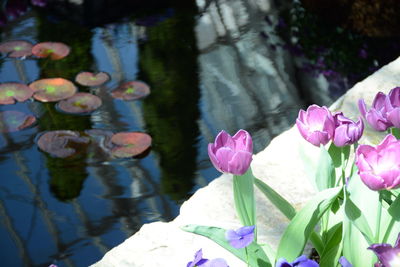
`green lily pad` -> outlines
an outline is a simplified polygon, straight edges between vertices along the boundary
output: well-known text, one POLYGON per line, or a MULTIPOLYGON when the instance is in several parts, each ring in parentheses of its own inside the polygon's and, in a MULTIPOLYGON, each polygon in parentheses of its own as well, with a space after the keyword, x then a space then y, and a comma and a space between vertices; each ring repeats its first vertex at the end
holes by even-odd
POLYGON ((34 92, 33 97, 37 100, 43 102, 55 102, 61 100, 66 99, 72 96, 76 93, 77 89, 73 83, 68 80, 61 78, 49 78, 47 79, 42 79, 32 82, 29 86, 34 92))
POLYGON ((21 130, 26 128, 30 126, 34 123, 36 122, 36 118, 34 116, 26 114, 22 112, 11 110, 13 111, 1 111, 0 114, 0 132, 13 132, 21 130))
POLYGON ((58 60, 63 58, 67 56, 70 52, 70 48, 66 44, 59 42, 42 42, 37 44, 32 47, 32 54, 36 56, 36 57, 43 58, 49 57, 53 60, 58 60))
POLYGON ((102 103, 101 99, 97 96, 93 95, 89 93, 81 93, 81 92, 73 95, 73 96, 63 100, 58 103, 57 107, 61 110, 68 113, 88 113, 93 111, 100 107, 102 103))
POLYGON ((1 43, 0 46, 0 53, 3 53, 7 55, 7 57, 14 58, 26 57, 32 55, 32 50, 33 44, 29 42, 21 40, 16 40, 14 41, 10 41, 1 43))
POLYGON ((143 82, 139 81, 132 81, 121 84, 118 88, 117 88, 111 92, 112 97, 119 99, 128 100, 134 100, 139 99, 146 96, 150 93, 150 89, 148 85, 143 82))
POLYGON ((136 156, 144 152, 151 146, 152 140, 151 136, 145 133, 139 132, 123 132, 112 135, 111 142, 116 145, 111 151, 113 156, 119 158, 124 158, 136 156))
POLYGON ((3 83, 1 84, 0 85, 0 104, 6 105, 7 104, 13 104, 17 101, 21 102, 25 101, 30 98, 33 94, 33 90, 28 86, 24 84, 18 83, 3 83))
POLYGON ((46 132, 40 136, 37 142, 38 147, 42 150, 50 154, 55 157, 62 158, 66 158, 80 153, 85 151, 91 140, 86 136, 82 136, 79 132, 75 131, 65 130, 58 130, 46 132))
POLYGON ((75 77, 75 81, 80 84, 86 86, 98 86, 103 84, 110 80, 110 75, 105 72, 99 72, 96 74, 95 74, 91 72, 81 72, 75 77))

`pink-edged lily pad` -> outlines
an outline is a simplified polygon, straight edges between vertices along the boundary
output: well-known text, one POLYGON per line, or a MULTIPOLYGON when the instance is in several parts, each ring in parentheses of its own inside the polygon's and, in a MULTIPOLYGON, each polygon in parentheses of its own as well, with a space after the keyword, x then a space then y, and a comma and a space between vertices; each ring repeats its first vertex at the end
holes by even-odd
POLYGON ((0 52, 5 54, 9 57, 14 58, 26 57, 32 55, 32 50, 33 44, 29 42, 21 40, 17 40, 15 41, 11 41, 5 42, 0 44, 0 52))
POLYGON ((142 82, 138 81, 132 81, 124 83, 117 88, 111 92, 112 97, 119 99, 128 100, 135 100, 146 96, 150 93, 150 89, 148 85, 142 82))
POLYGON ((17 101, 21 102, 25 101, 30 98, 33 94, 33 90, 28 86, 24 84, 18 83, 3 83, 1 84, 0 85, 0 104, 6 105, 7 104, 13 104, 17 101))
POLYGON ((68 98, 72 96, 76 93, 77 89, 73 83, 68 80, 61 78, 49 78, 45 79, 41 79, 33 82, 28 86, 34 91, 33 97, 37 100, 43 102, 54 102, 68 98))
POLYGON ((64 158, 72 156, 86 150, 87 145, 90 143, 90 139, 85 136, 81 136, 79 132, 75 131, 67 130, 56 130, 47 132, 41 135, 37 141, 37 145, 38 145, 40 149, 56 157, 60 158, 64 158))
POLYGON ((111 142, 117 146, 112 149, 112 154, 114 157, 121 158, 132 157, 140 154, 147 150, 151 146, 152 140, 151 136, 145 133, 139 132, 123 132, 112 135, 111 142))
POLYGON ((69 54, 70 50, 69 46, 63 43, 59 42, 42 42, 37 44, 32 47, 32 54, 40 58, 50 57, 53 60, 57 60, 61 59, 65 57, 69 54))
POLYGON ((79 72, 75 78, 75 81, 80 84, 86 86, 98 86, 103 84, 110 80, 110 77, 108 73, 104 72, 99 72, 95 74, 96 73, 88 72, 79 72))
POLYGON ((57 106, 61 110, 68 113, 88 113, 93 111, 100 107, 102 103, 101 99, 99 97, 92 94, 88 93, 79 92, 70 97, 59 102, 57 106))
POLYGON ((13 111, 4 111, 0 112, 0 132, 13 132, 21 130, 30 126, 34 123, 36 122, 36 118, 34 116, 26 114, 22 112, 11 110, 13 111))

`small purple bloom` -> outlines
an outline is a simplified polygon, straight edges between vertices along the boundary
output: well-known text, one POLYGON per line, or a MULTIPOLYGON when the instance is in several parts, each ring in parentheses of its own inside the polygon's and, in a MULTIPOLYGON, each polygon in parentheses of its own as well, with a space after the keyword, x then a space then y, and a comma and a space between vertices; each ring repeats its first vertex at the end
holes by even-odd
POLYGON ((313 260, 308 259, 304 254, 296 259, 291 263, 287 262, 287 260, 283 258, 278 259, 278 260, 276 263, 275 267, 319 267, 319 264, 313 260))
POLYGON ((231 173, 237 175, 243 175, 248 169, 252 160, 253 148, 252 138, 248 132, 244 130, 240 130, 232 137, 227 133, 225 131, 221 131, 217 136, 214 143, 210 143, 208 146, 208 153, 209 157, 215 168, 221 172, 231 173))
POLYGON ((208 263, 208 259, 205 259, 201 256, 203 256, 202 251, 202 249, 198 250, 195 254, 195 257, 193 261, 189 262, 187 265, 187 267, 191 267, 200 266, 206 263, 207 261, 208 263))
POLYGON ((376 255, 378 258, 379 262, 376 263, 375 266, 384 267, 391 267, 400 266, 400 232, 394 246, 393 248, 392 245, 386 243, 376 244, 372 244, 368 249, 372 250, 376 255))
POLYGON ((31 4, 35 6, 43 7, 46 6, 47 2, 47 0, 31 0, 31 4))
POLYGON ((243 248, 246 247, 252 243, 254 239, 254 232, 255 226, 245 226, 235 230, 227 230, 225 234, 225 236, 228 241, 231 245, 233 247, 237 249, 243 248))
POLYGON ((364 59, 368 57, 368 55, 367 51, 363 48, 359 50, 359 54, 358 55, 359 57, 364 59))
POLYGON ((356 122, 353 121, 344 116, 342 112, 334 114, 335 126, 336 126, 334 134, 333 141, 336 146, 341 147, 353 144, 358 141, 361 137, 363 133, 364 127, 364 122, 360 119, 356 122))
POLYGON ((358 168, 358 173, 364 184, 372 190, 395 189, 400 187, 400 141, 396 139, 393 135, 390 134, 385 137, 383 141, 375 147, 368 145, 360 145, 356 151, 356 164, 358 168))
POLYGON ((340 263, 342 267, 353 267, 351 263, 343 256, 342 255, 339 259, 339 263, 340 263))
POLYGON ((335 128, 335 122, 333 116, 326 106, 320 107, 316 105, 312 105, 307 108, 307 111, 301 110, 300 109, 298 117, 296 121, 296 125, 300 133, 307 141, 316 146, 325 145, 330 141, 334 134, 335 128))
POLYGON ((359 109, 362 116, 375 130, 380 131, 386 131, 388 128, 393 126, 392 122, 388 119, 387 115, 388 102, 390 102, 387 96, 383 93, 379 92, 375 97, 373 101, 372 106, 368 112, 365 103, 363 99, 360 99, 358 103, 359 109))
POLYGON ((204 267, 229 267, 229 266, 225 260, 221 258, 215 258, 217 259, 213 259, 208 261, 204 264, 204 267))

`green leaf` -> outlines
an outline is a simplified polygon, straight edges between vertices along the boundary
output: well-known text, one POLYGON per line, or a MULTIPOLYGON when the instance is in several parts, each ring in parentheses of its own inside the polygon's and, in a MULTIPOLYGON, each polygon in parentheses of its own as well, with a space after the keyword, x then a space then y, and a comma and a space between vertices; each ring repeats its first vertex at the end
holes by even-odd
POLYGON ((235 207, 239 218, 241 222, 244 226, 249 226, 256 225, 256 214, 255 207, 254 190, 253 183, 254 177, 252 172, 250 167, 245 174, 241 175, 233 175, 233 188, 235 207))
POLYGON ((277 258, 284 258, 289 261, 293 261, 297 257, 303 252, 305 245, 319 220, 324 213, 329 210, 331 205, 341 191, 340 187, 327 189, 317 194, 313 199, 309 201, 303 209, 299 211, 289 224, 282 237, 277 252, 277 258))
POLYGON ((342 239, 342 223, 337 223, 337 224, 330 228, 328 232, 326 233, 327 237, 327 241, 323 251, 320 255, 320 266, 335 266, 337 263, 340 256, 340 252, 339 254, 338 251, 340 247, 340 243, 342 239))
POLYGON ((262 181, 256 178, 255 177, 254 182, 255 184, 266 197, 270 200, 272 204, 276 207, 290 220, 296 215, 296 211, 290 203, 276 192, 275 190, 270 187, 262 181))
MULTIPOLYGON (((215 227, 204 226, 196 225, 188 225, 181 227, 184 231, 191 232, 200 235, 204 236, 212 240, 224 248, 229 251, 243 261, 246 262, 247 258, 246 253, 246 248, 248 253, 249 265, 253 267, 263 266, 267 267, 271 267, 271 259, 268 258, 261 246, 254 242, 249 245, 248 247, 240 249, 237 249, 231 246, 225 237, 226 230, 221 228, 215 227)), ((271 250, 269 253, 274 254, 271 250)))
POLYGON ((350 152, 350 146, 338 147, 332 142, 330 146, 329 147, 328 152, 330 156, 335 167, 336 168, 341 167, 343 162, 342 161, 342 153, 344 153, 344 159, 348 159, 350 152))
POLYGON ((320 148, 320 154, 319 161, 315 177, 315 183, 319 191, 325 190, 325 189, 334 187, 336 179, 335 168, 331 157, 328 152, 323 145, 320 148))
POLYGON ((370 227, 366 219, 359 208, 348 198, 345 201, 345 214, 346 216, 354 225, 361 233, 369 244, 373 244, 374 236, 370 227))

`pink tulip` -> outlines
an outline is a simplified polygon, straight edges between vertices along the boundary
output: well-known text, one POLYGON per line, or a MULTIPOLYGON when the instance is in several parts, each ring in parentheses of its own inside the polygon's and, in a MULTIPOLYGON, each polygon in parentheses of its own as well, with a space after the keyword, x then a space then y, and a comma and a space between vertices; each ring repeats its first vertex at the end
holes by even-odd
POLYGON ((301 110, 300 109, 296 124, 300 133, 307 141, 316 146, 324 145, 328 143, 334 135, 335 127, 335 122, 333 117, 331 113, 326 106, 320 107, 316 105, 312 105, 307 108, 307 111, 301 110))
POLYGON ((247 131, 243 130, 240 130, 232 137, 227 133, 225 131, 221 131, 217 136, 214 143, 208 144, 208 152, 210 159, 213 164, 215 168, 221 172, 231 173, 237 175, 243 175, 248 169, 252 160, 253 147, 251 135, 247 131))
POLYGON ((358 168, 358 173, 365 185, 369 187, 371 190, 394 189, 400 187, 400 141, 396 139, 393 135, 388 134, 380 144, 375 147, 367 145, 360 145, 356 151, 356 164, 358 168))
POLYGON ((372 106, 368 112, 366 108, 366 105, 363 99, 360 99, 358 103, 359 109, 362 116, 375 130, 380 131, 384 131, 393 126, 392 122, 388 118, 387 109, 390 102, 389 98, 383 93, 379 92, 375 97, 372 106))
POLYGON ((392 123, 394 127, 399 128, 400 128, 400 87, 397 87, 392 89, 389 93, 385 104, 387 115, 388 120, 392 123))
POLYGON ((363 133, 364 127, 364 122, 360 119, 356 122, 353 121, 344 116, 342 112, 334 114, 335 125, 336 127, 335 129, 333 141, 336 146, 341 147, 353 144, 358 141, 361 137, 363 133))

